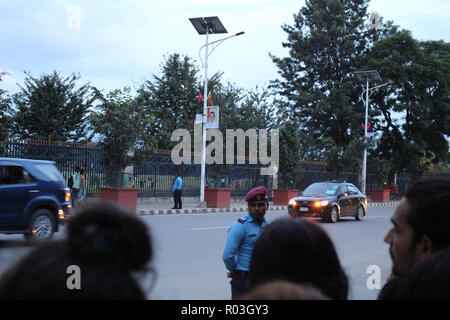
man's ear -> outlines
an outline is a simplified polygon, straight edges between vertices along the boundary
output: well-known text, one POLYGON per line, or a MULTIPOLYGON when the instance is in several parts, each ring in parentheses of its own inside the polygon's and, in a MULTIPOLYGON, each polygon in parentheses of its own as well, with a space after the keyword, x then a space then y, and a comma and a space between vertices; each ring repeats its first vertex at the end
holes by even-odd
POLYGON ((422 257, 426 257, 430 255, 434 252, 434 248, 433 243, 429 236, 425 235, 423 235, 419 241, 417 246, 415 247, 418 249, 417 254, 421 256, 422 257))

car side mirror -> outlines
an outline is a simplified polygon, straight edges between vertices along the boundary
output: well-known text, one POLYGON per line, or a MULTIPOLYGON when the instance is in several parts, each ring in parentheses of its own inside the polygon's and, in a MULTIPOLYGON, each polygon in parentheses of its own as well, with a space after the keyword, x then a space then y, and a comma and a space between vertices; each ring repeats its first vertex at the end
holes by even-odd
POLYGON ((339 198, 344 197, 348 195, 347 193, 340 193, 336 196, 339 198))
POLYGON ((299 196, 303 195, 303 191, 301 191, 298 193, 298 197, 299 196))

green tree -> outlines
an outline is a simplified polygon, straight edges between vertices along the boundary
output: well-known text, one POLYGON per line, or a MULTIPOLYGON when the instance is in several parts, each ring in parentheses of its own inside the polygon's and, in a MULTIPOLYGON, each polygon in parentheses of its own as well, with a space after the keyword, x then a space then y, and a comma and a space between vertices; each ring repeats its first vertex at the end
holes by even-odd
POLYGON ((34 138, 46 140, 63 141, 78 141, 86 136, 86 128, 87 124, 86 119, 90 108, 94 101, 94 97, 92 89, 88 83, 76 88, 80 76, 75 74, 69 76, 65 78, 55 71, 51 74, 44 74, 36 78, 27 73, 24 83, 24 87, 21 87, 21 91, 13 96, 13 100, 17 110, 15 117, 15 132, 22 138, 34 138))
POLYGON ((447 160, 449 147, 447 138, 450 133, 450 87, 450 44, 442 41, 429 41, 421 42, 413 39, 409 31, 404 30, 378 43, 367 56, 367 68, 377 68, 385 81, 390 81, 390 84, 374 94, 371 100, 375 108, 381 112, 382 116, 381 137, 378 149, 376 153, 380 158, 388 160, 393 164, 388 180, 392 181, 394 173, 405 171, 411 175, 413 179, 420 178, 430 165, 447 160))
POLYGON ((353 170, 359 169, 361 162, 361 156, 364 149, 364 145, 362 141, 357 139, 352 140, 345 148, 337 146, 331 138, 327 138, 324 142, 325 142, 326 155, 327 159, 327 169, 332 172, 336 173, 336 179, 340 179, 340 174, 347 168, 353 170))
POLYGON ((298 143, 301 139, 301 135, 297 124, 293 121, 286 121, 281 125, 280 130, 279 152, 280 162, 280 167, 278 172, 279 180, 278 188, 286 188, 293 187, 290 183, 291 179, 296 186, 302 178, 302 170, 300 165, 302 158, 302 149, 297 147, 298 143))
POLYGON ((147 113, 153 115, 155 121, 152 127, 149 128, 149 134, 156 138, 158 147, 162 149, 169 149, 177 143, 171 141, 171 135, 174 130, 183 128, 193 132, 194 122, 196 113, 202 113, 203 105, 198 102, 199 82, 198 69, 189 57, 177 54, 173 54, 166 57, 161 65, 161 76, 153 75, 153 79, 145 81, 138 90, 138 97, 139 103, 143 105, 147 113))
POLYGON ((107 167, 108 180, 108 184, 112 186, 116 185, 121 186, 124 179, 117 180, 122 176, 123 169, 132 164, 134 159, 134 155, 138 155, 140 150, 151 150, 153 141, 146 131, 153 123, 153 116, 145 113, 145 109, 131 94, 131 89, 126 86, 123 90, 117 89, 104 96, 100 91, 96 90, 96 96, 100 102, 92 113, 89 118, 90 126, 95 133, 100 134, 101 141, 99 143, 103 151, 102 164, 107 167))
MULTIPOLYGON (((278 69, 282 79, 273 81, 272 86, 276 88, 281 96, 290 102, 280 111, 278 117, 295 119, 301 127, 302 135, 315 145, 318 154, 322 153, 323 141, 329 138, 333 140, 333 145, 342 150, 333 154, 343 153, 350 144, 357 145, 362 133, 360 126, 364 118, 362 104, 358 103, 359 89, 348 75, 361 67, 361 56, 367 53, 372 45, 391 34, 395 29, 391 23, 384 24, 379 30, 368 29, 365 24, 368 16, 367 12, 368 0, 307 0, 306 4, 294 18, 293 26, 285 25, 281 28, 288 34, 287 42, 283 43, 284 47, 289 49, 289 56, 282 58, 271 56, 278 69)), ((361 154, 347 153, 354 158, 361 157, 361 154)), ((371 116, 377 115, 373 110, 371 116)))
MULTIPOLYGON (((11 129, 12 116, 11 115, 12 110, 11 109, 11 100, 9 96, 5 90, 0 89, 0 156, 5 154, 5 141, 11 129)), ((6 72, 0 72, 0 83, 3 76, 7 74, 6 72)))

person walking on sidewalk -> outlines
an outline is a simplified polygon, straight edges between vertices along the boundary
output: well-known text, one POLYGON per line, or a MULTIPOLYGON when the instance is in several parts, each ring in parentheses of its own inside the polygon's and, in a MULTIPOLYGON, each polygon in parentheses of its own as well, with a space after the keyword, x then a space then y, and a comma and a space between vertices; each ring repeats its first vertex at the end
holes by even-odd
POLYGON ((172 186, 172 190, 174 199, 174 207, 171 209, 182 209, 182 202, 181 198, 182 194, 182 187, 183 181, 179 174, 176 174, 174 182, 172 186))
POLYGON ((248 204, 248 215, 240 218, 232 224, 228 231, 226 244, 222 258, 227 270, 227 277, 231 279, 231 299, 237 299, 249 291, 249 280, 250 260, 254 244, 259 235, 268 223, 264 217, 268 207, 268 192, 267 188, 263 186, 259 186, 250 190, 247 194, 245 198, 248 204))
POLYGON ((81 169, 80 172, 80 177, 79 181, 80 181, 79 185, 80 185, 78 197, 76 204, 78 206, 83 203, 84 200, 86 196, 86 171, 83 169, 81 169))
POLYGON ((80 168, 78 167, 76 167, 75 171, 72 176, 73 181, 72 190, 72 207, 75 207, 77 201, 79 197, 80 185, 80 168))

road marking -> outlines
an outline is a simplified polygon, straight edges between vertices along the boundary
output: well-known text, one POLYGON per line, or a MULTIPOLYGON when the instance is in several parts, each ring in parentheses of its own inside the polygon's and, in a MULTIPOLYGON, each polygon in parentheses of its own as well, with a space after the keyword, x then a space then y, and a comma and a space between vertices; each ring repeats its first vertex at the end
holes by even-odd
POLYGON ((198 228, 194 228, 188 229, 191 231, 196 231, 207 230, 222 229, 229 228, 229 226, 222 226, 220 227, 214 227, 198 228))
POLYGON ((364 217, 364 219, 369 219, 384 218, 389 218, 393 216, 391 215, 387 215, 385 216, 376 216, 364 217))
MULTIPOLYGON (((222 229, 229 228, 229 226, 219 226, 217 227, 210 227, 198 228, 194 228, 188 229, 191 231, 196 231, 209 230, 222 229)), ((370 219, 385 218, 389 218, 393 216, 391 215, 386 215, 384 216, 376 216, 364 217, 364 219, 370 219)))

